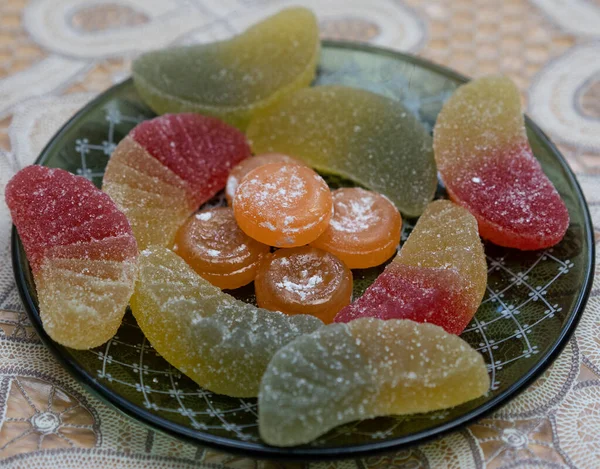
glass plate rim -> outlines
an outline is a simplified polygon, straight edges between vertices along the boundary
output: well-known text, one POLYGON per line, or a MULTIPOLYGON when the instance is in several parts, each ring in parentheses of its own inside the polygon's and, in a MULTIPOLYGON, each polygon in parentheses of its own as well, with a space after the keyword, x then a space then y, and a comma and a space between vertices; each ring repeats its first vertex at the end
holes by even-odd
MULTIPOLYGON (((19 296, 36 331, 44 344, 75 379, 96 397, 127 416, 155 430, 159 430, 177 438, 223 451, 256 458, 288 460, 318 460, 354 458, 398 450, 428 441, 458 429, 493 412, 523 391, 549 367, 562 351, 570 339, 581 317, 592 289, 595 263, 595 246, 593 238, 593 225, 587 202, 577 179, 561 153, 547 135, 525 114, 525 125, 551 150, 572 186, 584 216, 585 237, 588 245, 584 284, 563 329, 550 348, 531 369, 500 394, 469 412, 447 423, 403 437, 368 444, 341 446, 334 448, 313 448, 309 447, 289 448, 274 447, 259 443, 250 443, 193 430, 153 414, 123 398, 101 384, 79 366, 77 362, 64 354, 59 346, 44 332, 38 311, 28 289, 24 271, 21 267, 24 254, 16 228, 12 226, 11 243, 12 265, 19 296)), ((341 48, 394 57, 452 78, 465 84, 469 78, 453 70, 413 55, 377 46, 349 41, 322 40, 323 47, 341 48)), ((41 164, 57 142, 83 114, 111 95, 132 84, 132 77, 106 90, 84 106, 59 129, 40 153, 34 164, 41 164)))

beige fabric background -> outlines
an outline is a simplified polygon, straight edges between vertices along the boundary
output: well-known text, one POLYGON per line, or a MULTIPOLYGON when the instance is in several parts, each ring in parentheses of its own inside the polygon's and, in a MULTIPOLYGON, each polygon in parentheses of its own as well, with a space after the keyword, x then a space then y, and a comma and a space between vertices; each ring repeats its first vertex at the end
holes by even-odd
MULTIPOLYGON (((3 199, 3 187, 14 172, 31 162, 60 125, 91 98, 128 75, 130 59, 142 51, 176 43, 190 43, 224 38, 285 5, 303 3, 318 12, 323 36, 361 41, 415 53, 473 76, 502 72, 512 77, 520 87, 527 112, 551 135, 575 170, 589 200, 598 236, 600 221, 600 0, 299 0, 295 2, 268 0, 41 0, 0 0, 0 277, 0 468, 93 468, 97 467, 152 468, 253 468, 302 467, 306 465, 253 461, 187 445, 135 424, 89 395, 52 359, 29 326, 13 285, 8 245, 10 221, 3 199)), ((309 465, 320 468, 427 468, 600 467, 600 278, 575 337, 551 369, 521 396, 492 417, 432 443, 395 454, 361 460, 309 465)))

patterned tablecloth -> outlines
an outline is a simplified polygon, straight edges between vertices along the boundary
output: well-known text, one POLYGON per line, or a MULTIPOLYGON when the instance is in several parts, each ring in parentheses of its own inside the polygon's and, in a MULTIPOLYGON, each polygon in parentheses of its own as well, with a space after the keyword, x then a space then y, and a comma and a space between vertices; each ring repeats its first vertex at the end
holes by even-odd
MULTIPOLYGON (((73 113, 100 92, 128 76, 131 58, 140 52, 174 43, 187 43, 224 38, 285 4, 302 3, 316 10, 324 37, 362 41, 418 54, 472 76, 503 72, 512 77, 521 89, 528 114, 553 138, 576 172, 592 210, 597 236, 600 224, 600 0, 300 0, 295 2, 268 0, 40 0, 0 0, 0 366, 0 467, 28 468, 57 467, 192 468, 304 467, 300 464, 253 461, 191 446, 136 424, 87 394, 54 360, 36 336, 24 315, 13 281, 9 249, 10 220, 3 198, 3 187, 15 171, 33 162, 45 143, 73 113)), ((598 277, 579 329, 560 357, 543 377, 499 413, 435 442, 390 455, 346 462, 310 464, 321 468, 427 468, 600 467, 600 281, 598 277)))

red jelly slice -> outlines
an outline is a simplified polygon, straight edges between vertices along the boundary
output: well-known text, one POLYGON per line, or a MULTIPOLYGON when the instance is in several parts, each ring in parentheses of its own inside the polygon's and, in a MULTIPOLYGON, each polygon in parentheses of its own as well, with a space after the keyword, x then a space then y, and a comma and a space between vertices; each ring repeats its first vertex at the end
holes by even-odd
POLYGON ((488 77, 473 81, 459 88, 444 106, 438 117, 434 131, 434 145, 436 162, 449 194, 453 200, 468 209, 477 219, 481 236, 498 245, 525 250, 541 249, 557 244, 563 237, 569 225, 569 216, 566 206, 534 156, 526 135, 519 93, 515 85, 506 77, 488 77))
POLYGON ((52 169, 40 166, 29 166, 16 174, 6 186, 6 200, 14 223, 17 227, 32 269, 36 271, 41 265, 47 250, 60 246, 132 234, 126 217, 115 205, 109 196, 100 191, 88 180, 60 169, 52 169))
POLYGON ((250 155, 250 148, 243 133, 217 119, 193 113, 184 113, 180 114, 166 114, 154 119, 142 122, 131 131, 130 136, 149 153, 183 180, 188 182, 193 190, 193 196, 197 206, 207 201, 219 190, 224 187, 230 170, 241 161, 250 155))

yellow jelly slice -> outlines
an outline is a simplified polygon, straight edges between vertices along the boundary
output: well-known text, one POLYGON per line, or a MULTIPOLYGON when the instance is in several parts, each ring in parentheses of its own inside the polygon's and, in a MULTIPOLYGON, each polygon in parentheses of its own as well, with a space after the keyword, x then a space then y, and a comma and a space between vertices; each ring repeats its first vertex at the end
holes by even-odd
POLYGON ((429 205, 393 262, 404 265, 422 268, 452 270, 459 274, 461 282, 461 293, 469 307, 464 313, 468 317, 465 326, 475 313, 480 304, 485 293, 487 282, 487 265, 483 247, 478 234, 477 221, 466 209, 447 200, 438 200, 429 205))
POLYGON ((102 190, 109 195, 128 218, 140 249, 154 244, 158 245, 171 246, 178 228, 195 209, 189 202, 187 184, 173 172, 154 158, 142 147, 130 137, 126 137, 119 144, 108 163, 103 180, 102 190))
POLYGON ((36 285, 41 317, 45 331, 56 341, 73 349, 88 349, 102 344, 113 337, 119 327, 129 299, 133 292, 137 269, 136 260, 114 261, 83 259, 47 258, 36 276, 36 285))
POLYGON ((463 340, 432 324, 421 324, 406 320, 363 318, 348 323, 328 325, 311 334, 300 337, 278 351, 270 362, 261 382, 259 398, 259 430, 264 441, 275 446, 292 446, 307 443, 337 426, 348 422, 380 416, 420 413, 452 407, 481 396, 488 391, 490 383, 483 357, 463 340))
POLYGON ((281 97, 310 84, 314 77, 320 49, 319 33, 316 17, 306 8, 291 8, 282 11, 250 28, 243 33, 229 40, 208 44, 172 48, 145 54, 133 62, 133 76, 136 87, 143 99, 158 113, 196 112, 217 117, 243 130, 246 126, 254 112, 274 102, 281 97))
POLYGON ((281 100, 264 111, 258 112, 246 132, 254 153, 281 152, 303 160, 318 170, 341 175, 388 197, 405 216, 419 216, 433 198, 437 183, 436 167, 433 155, 431 137, 421 123, 397 101, 367 91, 341 86, 333 85, 303 89, 281 100))
POLYGON ((274 353, 281 347, 300 335, 314 331, 324 324, 315 317, 304 315, 287 316, 281 313, 267 311, 235 299, 199 276, 185 261, 168 249, 154 246, 140 253, 140 274, 131 303, 133 313, 140 327, 152 345, 166 360, 201 386, 216 393, 239 397, 252 397, 257 395, 261 377, 274 353))

